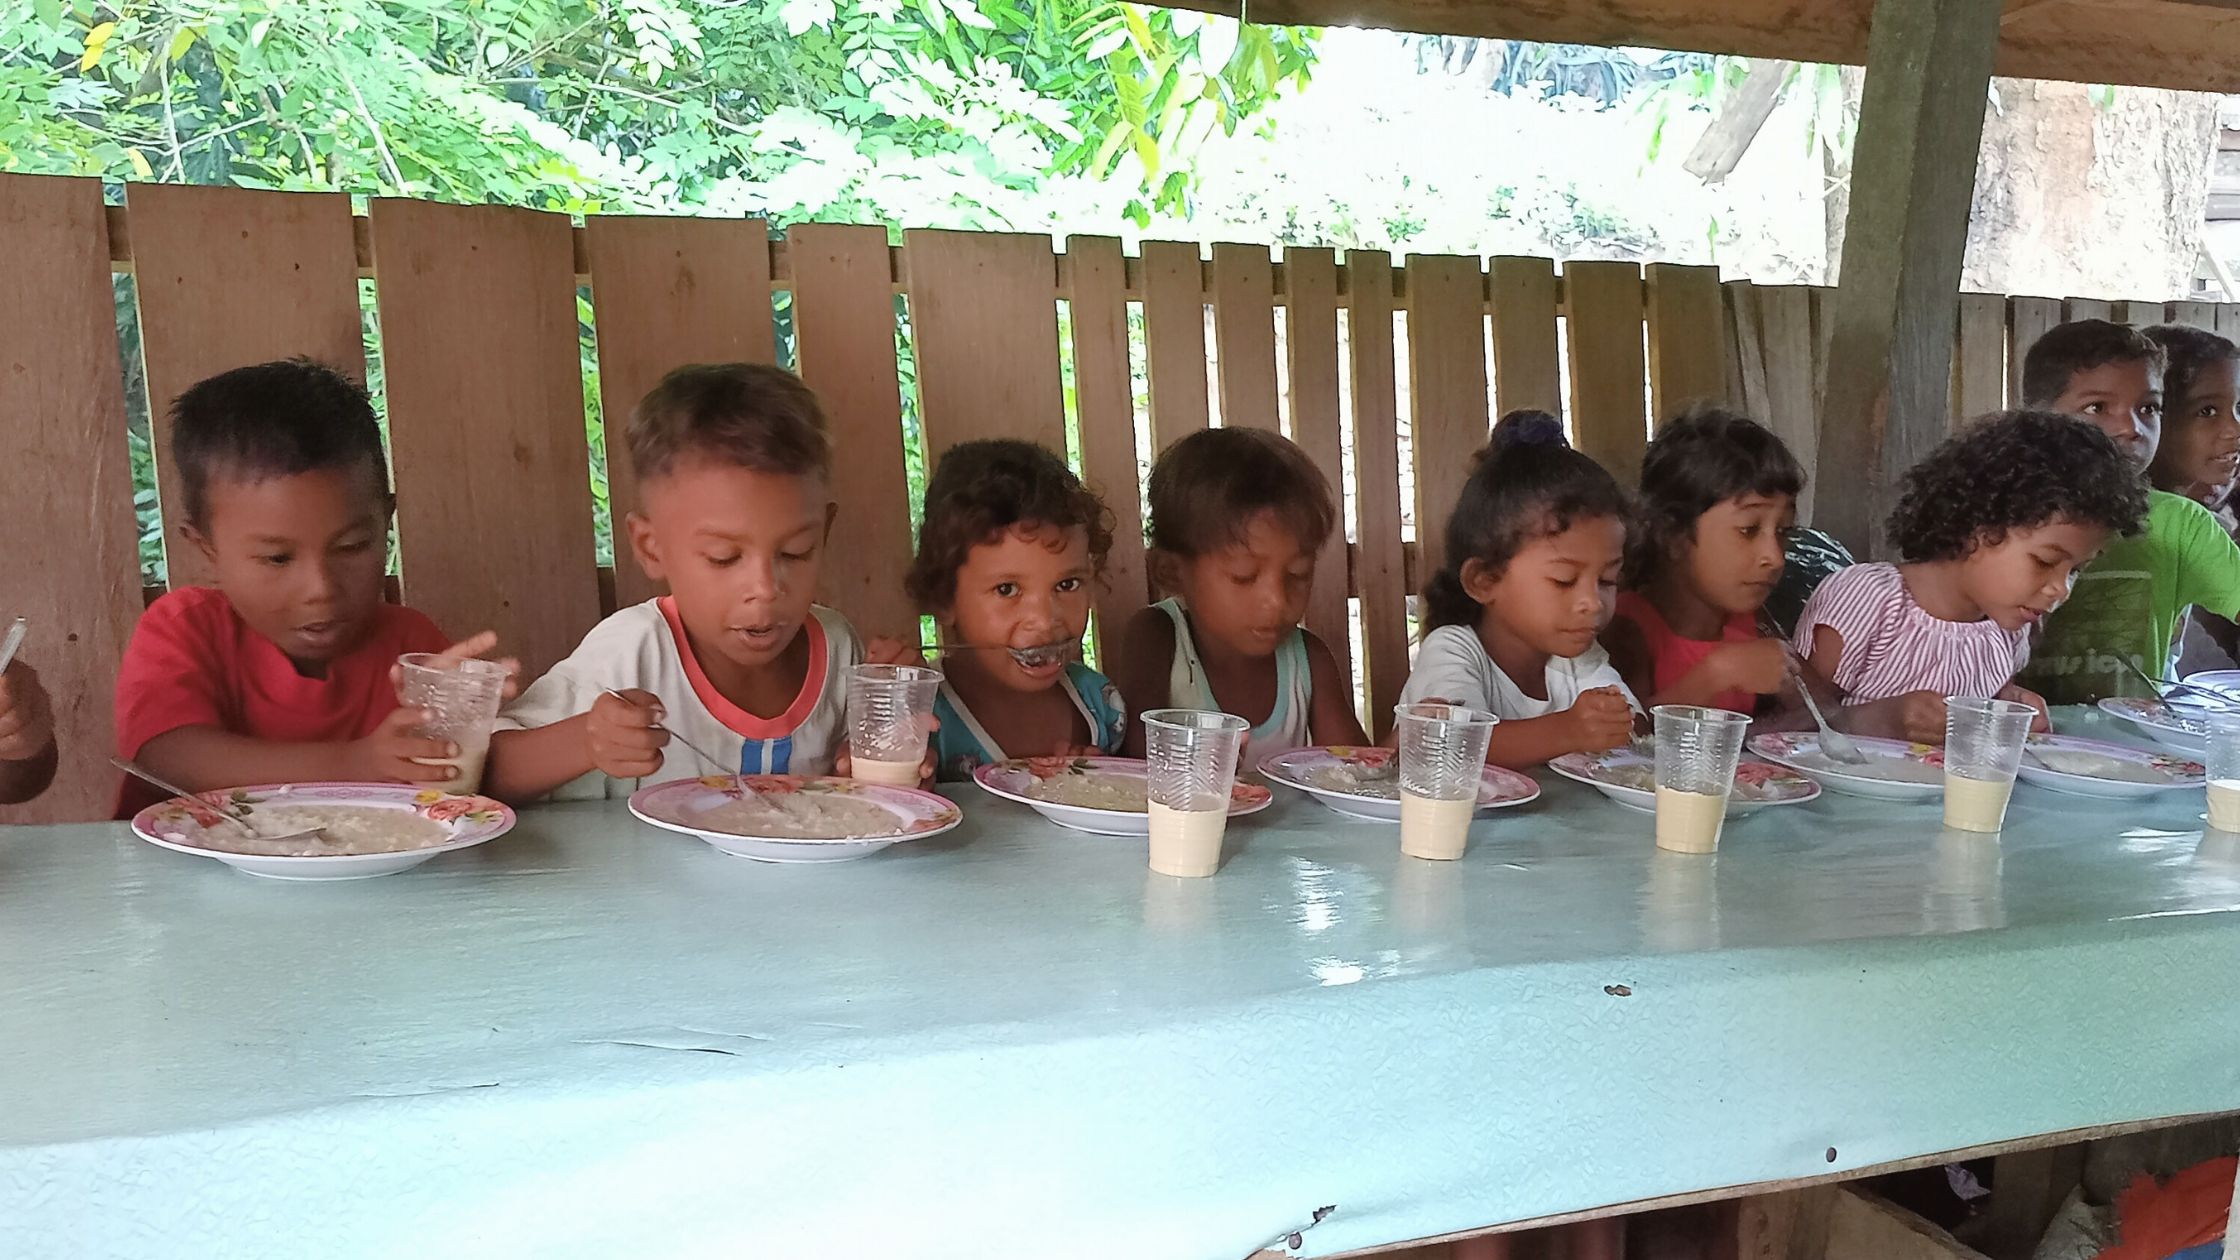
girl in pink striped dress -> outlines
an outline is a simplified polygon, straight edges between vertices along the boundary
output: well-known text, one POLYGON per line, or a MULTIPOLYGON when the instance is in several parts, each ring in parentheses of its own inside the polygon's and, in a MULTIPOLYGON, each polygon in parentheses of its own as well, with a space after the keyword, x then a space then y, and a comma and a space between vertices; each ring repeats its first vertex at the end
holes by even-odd
POLYGON ((1795 645, 1817 675, 1843 692, 1847 705, 1875 707, 1877 719, 1856 723, 1857 728, 1894 727, 1909 740, 1943 742, 1946 696, 2001 697, 2045 707, 2043 700, 2012 682, 2027 655, 2031 628, 2068 597, 2075 575, 2114 534, 2136 534, 2145 515, 2145 491, 2127 455, 2093 425, 2052 413, 2016 411, 1985 416, 1909 471, 1888 532, 1903 561, 1858 565, 1832 576, 1810 597, 1797 629, 1795 645))

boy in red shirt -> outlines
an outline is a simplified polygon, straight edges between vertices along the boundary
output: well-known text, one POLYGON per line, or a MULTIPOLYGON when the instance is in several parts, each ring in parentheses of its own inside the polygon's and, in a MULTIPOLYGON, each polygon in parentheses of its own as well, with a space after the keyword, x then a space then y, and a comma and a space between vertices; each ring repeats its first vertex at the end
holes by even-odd
MULTIPOLYGON (((393 505, 377 423, 365 390, 329 367, 299 359, 236 369, 196 384, 174 402, 170 457, 186 500, 182 533, 211 562, 217 586, 174 589, 145 610, 126 649, 115 694, 118 752, 162 777, 196 791, 272 782, 343 781, 435 782, 453 775, 454 745, 414 734, 429 714, 398 708, 393 672, 400 653, 480 654, 495 642, 488 632, 455 646, 418 611, 382 602, 387 534, 393 505)), ((161 796, 128 780, 121 817, 161 796)))

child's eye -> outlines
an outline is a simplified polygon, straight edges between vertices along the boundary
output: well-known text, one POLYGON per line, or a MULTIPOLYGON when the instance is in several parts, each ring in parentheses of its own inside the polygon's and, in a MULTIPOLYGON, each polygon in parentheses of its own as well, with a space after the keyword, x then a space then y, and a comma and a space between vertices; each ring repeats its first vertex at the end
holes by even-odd
POLYGON ((2083 414, 2097 416, 2105 413, 2106 409, 2105 404, 2100 402, 2085 403, 2081 410, 2083 414))
POLYGON ((993 589, 995 594, 1002 598, 1009 599, 1015 597, 1019 592, 1019 585, 1014 582, 1004 582, 996 585, 993 589))
POLYGON ((1059 593, 1072 593, 1083 588, 1083 580, 1077 577, 1067 577, 1058 582, 1055 589, 1059 593))
POLYGON ((2136 413, 2146 417, 2158 416, 2163 410, 2159 404, 2151 403, 2141 404, 2136 413))
POLYGON ((706 557, 707 562, 710 566, 718 568, 726 568, 736 564, 741 557, 738 553, 720 556, 711 555, 706 557))
POLYGON ((292 554, 282 553, 256 557, 259 563, 272 567, 284 567, 292 561, 292 554))
POLYGON ((1743 537, 1750 539, 1755 539, 1763 533, 1763 527, 1755 523, 1741 527, 1740 531, 1743 537))
POLYGON ((798 552, 781 552, 779 558, 783 561, 794 563, 801 563, 810 558, 811 553, 806 551, 798 552))

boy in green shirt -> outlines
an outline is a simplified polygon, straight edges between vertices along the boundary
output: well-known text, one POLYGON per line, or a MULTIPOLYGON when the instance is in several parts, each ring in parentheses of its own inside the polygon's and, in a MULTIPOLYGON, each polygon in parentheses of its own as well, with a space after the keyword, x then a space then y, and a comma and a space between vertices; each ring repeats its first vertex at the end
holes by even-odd
MULTIPOLYGON (((2145 695, 2149 690, 2131 667, 2160 678, 2166 675, 2173 638, 2187 608, 2196 605, 2230 618, 2240 613, 2240 549, 2202 505, 2173 494, 2151 490, 2146 530, 2134 537, 2111 539, 2096 561, 2079 573, 2072 597, 2049 617, 2020 681, 2053 704, 2090 703, 2108 695, 2145 695)), ((2026 406, 2062 412, 2095 423, 2134 455, 2143 476, 2160 439, 2163 354, 2157 345, 2137 330, 2097 319, 2062 324, 2042 336, 2025 355, 2022 386, 2026 406)))

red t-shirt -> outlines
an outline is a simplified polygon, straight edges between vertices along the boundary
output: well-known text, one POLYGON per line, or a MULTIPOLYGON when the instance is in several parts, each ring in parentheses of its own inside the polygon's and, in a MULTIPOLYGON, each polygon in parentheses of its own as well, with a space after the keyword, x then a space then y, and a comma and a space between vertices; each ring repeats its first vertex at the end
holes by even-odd
MULTIPOLYGON (((1751 641, 1762 637, 1752 616, 1738 613, 1731 616, 1723 627, 1719 641, 1689 639, 1674 632, 1654 605, 1639 592, 1625 591, 1617 597, 1616 616, 1632 621, 1640 631, 1653 662, 1653 691, 1661 692, 1678 682, 1723 644, 1751 641)), ((1754 713, 1759 698, 1743 690, 1731 689, 1708 700, 1709 706, 1746 714, 1754 713)))
MULTIPOLYGON (((116 687, 116 726, 119 755, 132 760, 151 739, 182 727, 209 726, 260 739, 293 742, 339 741, 364 737, 398 705, 389 670, 400 654, 441 651, 450 643, 427 616, 409 608, 384 604, 377 609, 369 638, 352 652, 329 663, 325 678, 303 677, 282 650, 246 625, 220 590, 196 587, 171 591, 146 608, 124 652, 116 687)), ((161 793, 129 778, 120 797, 119 818, 164 798, 161 793)))

